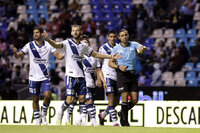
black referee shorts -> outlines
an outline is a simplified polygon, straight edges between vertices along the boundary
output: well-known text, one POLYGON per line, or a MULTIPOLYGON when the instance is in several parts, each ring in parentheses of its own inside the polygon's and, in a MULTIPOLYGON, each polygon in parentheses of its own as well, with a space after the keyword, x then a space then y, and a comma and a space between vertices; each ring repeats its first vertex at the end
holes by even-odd
POLYGON ((117 85, 118 91, 119 93, 126 92, 138 92, 138 78, 136 74, 136 71, 135 70, 131 71, 121 72, 123 71, 117 70, 117 85))

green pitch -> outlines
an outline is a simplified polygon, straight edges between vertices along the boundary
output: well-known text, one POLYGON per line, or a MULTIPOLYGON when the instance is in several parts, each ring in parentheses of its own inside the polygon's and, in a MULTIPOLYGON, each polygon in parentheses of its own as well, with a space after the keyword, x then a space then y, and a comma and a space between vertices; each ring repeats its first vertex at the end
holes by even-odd
POLYGON ((14 126, 8 125, 10 126, 0 125, 0 133, 200 133, 200 129, 182 128, 156 128, 138 127, 122 127, 104 126, 95 127, 89 126, 23 126, 17 125, 19 126, 14 126))

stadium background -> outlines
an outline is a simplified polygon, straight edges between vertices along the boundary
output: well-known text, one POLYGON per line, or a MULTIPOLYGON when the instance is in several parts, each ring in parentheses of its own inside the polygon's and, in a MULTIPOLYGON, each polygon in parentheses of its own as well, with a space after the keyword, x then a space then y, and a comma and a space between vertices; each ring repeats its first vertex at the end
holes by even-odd
MULTIPOLYGON (((45 29, 50 34, 51 38, 60 41, 70 37, 70 29, 72 24, 79 24, 83 26, 83 33, 89 35, 92 48, 96 51, 106 40, 106 34, 108 30, 113 29, 117 31, 122 28, 126 28, 130 34, 130 40, 139 42, 144 45, 150 48, 144 55, 139 55, 137 61, 137 71, 139 78, 138 82, 140 87, 139 100, 159 101, 170 100, 200 100, 200 90, 199 86, 200 82, 200 6, 200 0, 195 0, 194 13, 187 14, 183 3, 188 0, 20 0, 16 1, 12 0, 0 0, 0 89, 0 100, 28 100, 32 99, 28 92, 28 81, 29 59, 27 55, 19 59, 15 59, 9 45, 14 44, 18 49, 22 48, 26 43, 32 40, 32 33, 34 26, 38 25, 45 29)), ((64 60, 59 61, 50 56, 50 73, 53 93, 55 94, 54 99, 62 100, 65 98, 64 79, 64 60)), ((98 96, 96 96, 96 100, 106 100, 104 93, 103 88, 96 89, 98 96)))

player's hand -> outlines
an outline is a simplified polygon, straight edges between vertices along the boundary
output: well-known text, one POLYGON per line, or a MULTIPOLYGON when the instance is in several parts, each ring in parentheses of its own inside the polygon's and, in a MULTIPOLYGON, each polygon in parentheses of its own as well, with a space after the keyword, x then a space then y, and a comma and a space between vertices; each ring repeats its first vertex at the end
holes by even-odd
POLYGON ((127 66, 124 66, 120 65, 119 68, 121 71, 126 72, 127 66))
POLYGON ((107 85, 104 81, 103 85, 105 92, 107 88, 107 85))
POLYGON ((115 60, 122 58, 122 55, 117 54, 119 53, 113 53, 115 54, 111 55, 112 59, 117 59, 115 60))
POLYGON ((10 47, 15 54, 17 51, 17 47, 16 49, 12 43, 10 46, 10 47))
POLYGON ((46 31, 44 30, 42 34, 45 40, 46 39, 48 38, 48 35, 46 31))
POLYGON ((97 80, 97 85, 100 89, 102 87, 102 83, 101 80, 97 80))

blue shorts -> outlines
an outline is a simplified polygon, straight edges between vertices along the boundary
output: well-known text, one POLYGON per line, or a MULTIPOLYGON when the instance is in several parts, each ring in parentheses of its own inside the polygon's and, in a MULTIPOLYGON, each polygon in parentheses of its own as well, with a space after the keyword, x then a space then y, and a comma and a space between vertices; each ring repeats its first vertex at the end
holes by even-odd
POLYGON ((95 92, 95 88, 91 88, 87 87, 86 90, 86 95, 85 100, 87 101, 91 99, 94 101, 95 92))
POLYGON ((117 81, 113 80, 110 78, 106 78, 106 82, 107 86, 106 91, 106 95, 110 94, 114 94, 115 96, 119 96, 117 86, 117 81))
POLYGON ((68 76, 66 76, 66 96, 73 96, 75 97, 77 95, 86 95, 86 83, 85 78, 79 77, 81 78, 76 78, 68 76))
POLYGON ((51 91, 51 87, 50 89, 51 84, 49 79, 42 81, 33 81, 29 80, 29 93, 32 95, 38 95, 42 92, 49 91, 51 91), (41 92, 40 90, 41 88, 41 92))

